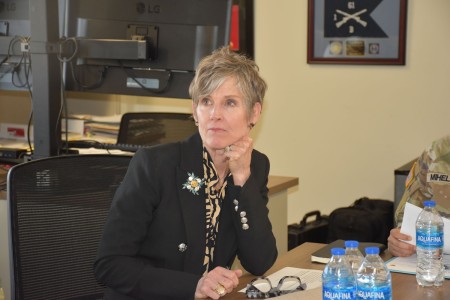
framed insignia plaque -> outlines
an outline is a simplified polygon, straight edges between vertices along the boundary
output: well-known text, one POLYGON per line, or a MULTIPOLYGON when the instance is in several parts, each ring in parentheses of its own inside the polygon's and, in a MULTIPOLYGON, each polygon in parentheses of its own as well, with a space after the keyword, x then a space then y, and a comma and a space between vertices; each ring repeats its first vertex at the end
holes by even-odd
POLYGON ((368 64, 401 65, 405 64, 407 0, 308 0, 308 41, 307 62, 311 64, 368 64))

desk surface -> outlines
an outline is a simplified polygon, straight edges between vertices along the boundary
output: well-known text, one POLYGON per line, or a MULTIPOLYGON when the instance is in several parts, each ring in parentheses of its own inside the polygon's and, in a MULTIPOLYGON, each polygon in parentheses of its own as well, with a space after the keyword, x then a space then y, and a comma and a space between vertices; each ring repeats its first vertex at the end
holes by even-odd
MULTIPOLYGON (((398 300, 429 300, 427 299, 439 300, 450 299, 450 280, 445 280, 445 281, 442 287, 425 288, 418 286, 414 275, 410 275, 397 273, 392 273, 393 299, 398 300)), ((279 257, 274 265, 266 274, 269 275, 287 266, 308 269, 314 269, 323 270, 325 264, 312 263, 310 257, 312 253, 323 246, 323 244, 313 243, 305 243, 279 257)), ((231 293, 220 299, 246 299, 245 294, 237 291, 245 288, 246 284, 252 280, 255 277, 247 273, 240 280, 239 286, 231 293)), ((386 260, 393 256, 386 252, 381 257, 386 260)), ((322 300, 321 296, 316 300, 322 300)))
POLYGON ((268 186, 269 191, 269 195, 279 192, 298 185, 299 181, 298 177, 293 177, 279 176, 269 175, 268 186))

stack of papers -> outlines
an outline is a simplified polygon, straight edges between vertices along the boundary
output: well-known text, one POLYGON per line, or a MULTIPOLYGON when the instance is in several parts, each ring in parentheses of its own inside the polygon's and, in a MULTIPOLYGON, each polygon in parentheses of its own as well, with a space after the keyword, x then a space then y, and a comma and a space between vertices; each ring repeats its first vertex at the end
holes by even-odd
MULTIPOLYGON (((401 227, 400 232, 410 235, 412 239, 411 241, 404 241, 416 246, 416 235, 415 224, 418 216, 423 209, 410 203, 406 203, 404 213, 404 215, 401 227)), ((446 218, 443 218, 444 224, 444 254, 450 254, 450 220, 446 218)))
POLYGON ((104 116, 106 117, 98 116, 93 116, 85 122, 85 133, 89 136, 94 136, 94 137, 99 135, 108 136, 112 138, 117 138, 120 127, 120 123, 121 115, 114 115, 112 116, 104 116))
MULTIPOLYGON (((403 233, 411 236, 411 241, 404 241, 416 246, 416 233, 415 224, 418 216, 423 209, 410 203, 406 203, 404 211, 404 215, 402 223, 400 230, 403 233)), ((396 272, 410 274, 416 274, 417 257, 415 253, 414 255, 407 257, 395 257, 386 262, 387 266, 392 272, 396 272)), ((444 224, 444 253, 443 260, 445 268, 445 278, 450 279, 450 222, 447 218, 443 218, 444 224)))
MULTIPOLYGON (((118 134, 120 127, 120 123, 122 115, 101 116, 85 115, 70 115, 68 119, 68 132, 70 135, 70 140, 81 139, 91 139, 96 140, 101 142, 116 143, 118 134)), ((63 120, 62 124, 63 134, 65 131, 65 121, 63 120)))

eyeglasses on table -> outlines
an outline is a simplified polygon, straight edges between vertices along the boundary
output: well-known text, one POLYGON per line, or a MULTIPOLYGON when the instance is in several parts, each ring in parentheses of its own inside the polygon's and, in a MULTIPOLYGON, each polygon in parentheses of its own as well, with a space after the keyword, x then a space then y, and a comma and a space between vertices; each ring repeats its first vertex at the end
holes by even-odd
POLYGON ((247 286, 245 291, 247 298, 254 299, 265 299, 274 297, 298 291, 306 290, 306 284, 301 282, 301 279, 297 276, 285 276, 281 278, 276 287, 273 287, 271 282, 269 278, 263 276, 253 279, 247 286))

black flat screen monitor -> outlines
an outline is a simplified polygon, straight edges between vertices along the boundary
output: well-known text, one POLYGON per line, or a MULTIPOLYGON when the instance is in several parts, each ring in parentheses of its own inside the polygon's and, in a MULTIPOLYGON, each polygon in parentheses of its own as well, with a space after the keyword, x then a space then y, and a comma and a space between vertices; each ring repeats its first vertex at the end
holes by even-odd
POLYGON ((194 75, 194 71, 200 59, 218 48, 229 44, 231 12, 232 0, 168 0, 150 1, 128 0, 66 0, 66 8, 63 32, 68 44, 74 44, 65 56, 72 58, 67 68, 66 83, 67 90, 133 95, 179 98, 189 98, 188 87, 194 75))
POLYGON ((30 38, 29 2, 30 0, 0 0, 0 90, 27 90, 31 81, 30 66, 28 53, 22 51, 30 38))

